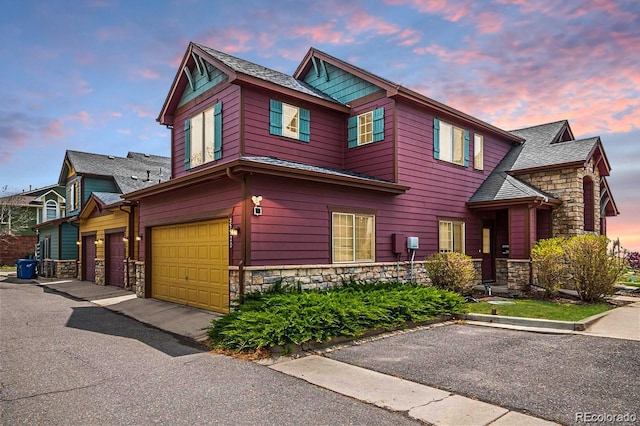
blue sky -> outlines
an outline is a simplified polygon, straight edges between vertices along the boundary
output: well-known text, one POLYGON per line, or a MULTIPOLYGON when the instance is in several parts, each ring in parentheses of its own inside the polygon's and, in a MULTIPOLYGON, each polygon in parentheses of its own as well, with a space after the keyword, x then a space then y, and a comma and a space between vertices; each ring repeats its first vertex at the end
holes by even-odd
POLYGON ((567 118, 577 138, 600 135, 613 170, 608 181, 622 215, 609 221, 609 237, 620 237, 624 247, 640 251, 640 2, 633 0, 556 1, 500 0, 487 2, 468 0, 283 1, 129 0, 57 0, 43 1, 24 0, 7 2, 0 17, 2 68, 0 140, 0 189, 20 190, 56 183, 66 149, 122 156, 131 151, 170 155, 170 132, 155 121, 189 41, 194 41, 290 74, 311 46, 508 130, 567 118))

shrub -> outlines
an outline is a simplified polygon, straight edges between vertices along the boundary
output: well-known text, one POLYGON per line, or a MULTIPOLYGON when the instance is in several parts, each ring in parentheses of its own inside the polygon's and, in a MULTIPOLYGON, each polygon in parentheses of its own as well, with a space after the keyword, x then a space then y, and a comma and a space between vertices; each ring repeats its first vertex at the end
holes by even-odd
POLYGON ((619 244, 614 243, 612 250, 608 249, 609 241, 605 236, 583 235, 570 238, 565 246, 566 259, 577 291, 581 299, 588 302, 596 301, 614 293, 615 283, 626 267, 623 257, 619 253, 619 244))
POLYGON ((564 255, 564 250, 563 245, 566 240, 560 237, 547 239, 537 241, 531 252, 532 263, 537 270, 538 285, 542 287, 545 291, 544 296, 547 298, 554 297, 563 285, 563 279, 566 275, 566 273, 563 261, 564 255))
POLYGON ((441 314, 454 314, 464 312, 465 300, 457 294, 417 284, 390 283, 368 284, 350 282, 346 287, 327 290, 293 291, 284 289, 270 294, 254 295, 234 311, 212 322, 208 334, 213 346, 230 350, 251 350, 311 342, 324 342, 335 336, 357 336, 371 328, 399 326, 407 321, 421 321, 433 318, 441 314))
POLYGON ((475 274, 472 258, 464 254, 455 252, 447 253, 436 253, 428 257, 425 263, 425 267, 430 278, 434 286, 461 294, 465 294, 469 292, 473 286, 473 281, 475 274))
POLYGON ((627 262, 629 267, 634 270, 640 270, 640 252, 629 252, 627 255, 627 262))

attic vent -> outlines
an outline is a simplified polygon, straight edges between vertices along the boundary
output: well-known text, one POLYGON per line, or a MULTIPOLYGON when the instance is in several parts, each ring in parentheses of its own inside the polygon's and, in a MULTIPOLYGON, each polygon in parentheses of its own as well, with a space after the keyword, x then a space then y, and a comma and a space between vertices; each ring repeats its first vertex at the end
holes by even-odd
POLYGON ((109 155, 108 158, 109 159, 113 160, 115 157, 111 155, 109 155))
POLYGON ((139 178, 137 176, 133 175, 130 177, 134 180, 137 180, 139 178))

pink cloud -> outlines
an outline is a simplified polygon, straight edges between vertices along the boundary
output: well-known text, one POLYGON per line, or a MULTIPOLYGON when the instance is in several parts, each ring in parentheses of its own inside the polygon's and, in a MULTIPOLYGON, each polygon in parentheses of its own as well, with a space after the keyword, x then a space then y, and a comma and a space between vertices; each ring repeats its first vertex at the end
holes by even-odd
POLYGON ((434 14, 442 16, 445 19, 452 22, 458 22, 464 17, 470 15, 472 2, 456 0, 385 0, 386 4, 397 5, 403 5, 408 4, 415 9, 422 13, 434 14))
POLYGON ((479 31, 484 34, 490 34, 495 33, 501 30, 503 22, 503 18, 501 14, 490 12, 481 12, 477 17, 476 21, 476 25, 479 31))
POLYGON ((75 95, 79 96, 83 96, 93 92, 93 88, 91 88, 88 82, 84 80, 78 79, 77 78, 74 82, 74 88, 73 90, 75 95))
POLYGON ((400 33, 396 35, 393 39, 399 41, 399 46, 412 46, 416 44, 420 41, 422 35, 419 31, 411 29, 403 29, 400 33))
POLYGON ((150 79, 154 80, 160 78, 160 74, 156 71, 152 69, 148 68, 144 68, 146 69, 142 69, 137 72, 137 75, 145 79, 150 79))
POLYGON ((387 35, 399 33, 400 29, 397 26, 389 23, 379 17, 370 15, 362 11, 360 11, 355 13, 351 16, 347 24, 347 28, 351 33, 359 34, 365 32, 372 32, 379 35, 387 35))
POLYGON ((129 34, 121 27, 105 27, 99 28, 96 32, 96 37, 99 41, 106 42, 104 41, 124 40, 129 38, 129 34))
POLYGON ((80 111, 78 113, 66 116, 65 119, 68 120, 74 121, 78 121, 82 122, 86 124, 92 122, 92 118, 91 118, 90 114, 85 111, 80 111))
POLYGON ((113 112, 109 114, 111 117, 118 118, 122 117, 122 113, 118 112, 113 112))
POLYGON ((59 139, 63 138, 67 136, 68 132, 69 131, 65 130, 63 121, 58 119, 53 120, 49 120, 44 127, 40 132, 41 135, 44 140, 43 143, 50 139, 59 139))
POLYGON ((251 50, 254 38, 254 34, 252 32, 236 27, 229 27, 225 28, 218 28, 205 32, 196 39, 203 41, 201 43, 207 46, 232 54, 240 52, 245 52, 251 50))
POLYGON ((294 27, 293 32, 297 37, 306 37, 310 39, 312 43, 325 43, 338 44, 343 40, 344 32, 333 29, 336 23, 336 20, 332 20, 322 24, 311 26, 298 26, 294 27))
POLYGON ((138 117, 145 118, 152 118, 153 114, 151 113, 147 107, 139 104, 126 104, 125 107, 126 108, 132 111, 137 114, 138 117))
POLYGON ((126 135, 130 135, 131 134, 131 130, 127 129, 119 129, 118 128, 117 133, 126 135))

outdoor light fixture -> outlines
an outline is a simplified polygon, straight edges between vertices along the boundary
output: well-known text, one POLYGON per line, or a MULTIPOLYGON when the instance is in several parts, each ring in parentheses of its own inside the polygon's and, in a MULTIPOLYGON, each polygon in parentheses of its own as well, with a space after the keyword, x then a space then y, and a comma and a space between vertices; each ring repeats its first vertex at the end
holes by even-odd
POLYGON ((81 241, 76 241, 76 245, 80 246, 81 245, 81 241))
POLYGON ((263 198, 262 196, 252 196, 251 198, 254 205, 253 212, 254 216, 261 216, 262 214, 262 208, 260 205, 263 198))
POLYGON ((122 241, 125 243, 126 243, 130 240, 126 237, 123 237, 122 241))
POLYGON ((236 228, 232 228, 229 230, 229 234, 232 236, 236 236, 240 234, 239 233, 240 228, 238 227, 234 227, 236 228))
POLYGON ((139 235, 135 237, 136 241, 141 241, 142 239, 142 235, 139 235))

